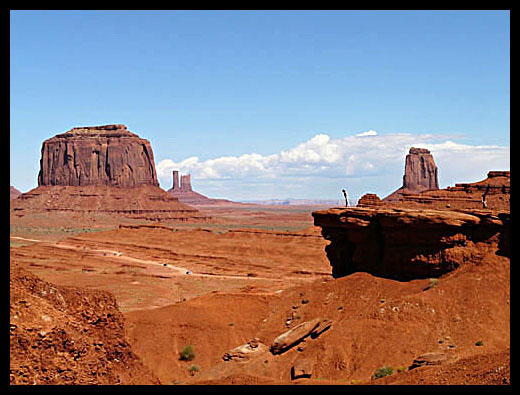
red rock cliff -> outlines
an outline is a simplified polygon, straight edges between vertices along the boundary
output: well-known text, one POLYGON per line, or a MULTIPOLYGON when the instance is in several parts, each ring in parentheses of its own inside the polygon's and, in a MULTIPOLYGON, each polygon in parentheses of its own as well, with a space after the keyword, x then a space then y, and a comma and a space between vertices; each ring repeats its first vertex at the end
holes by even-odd
POLYGON ((38 181, 39 186, 55 185, 70 186, 107 185, 121 187, 133 187, 141 185, 150 185, 159 186, 154 163, 153 153, 149 141, 140 138, 135 134, 128 131, 125 125, 107 125, 90 127, 76 127, 65 133, 57 135, 43 142, 38 181))
POLYGON ((407 189, 411 192, 419 192, 423 190, 435 189, 439 189, 438 178, 438 169, 429 150, 421 148, 416 148, 412 147, 406 157, 405 166, 405 173, 403 177, 403 188, 407 189))
POLYGON ((389 202, 400 200, 403 192, 414 193, 419 193, 428 190, 435 190, 439 189, 438 178, 438 169, 429 150, 422 148, 411 147, 405 161, 405 173, 403 177, 403 186, 382 200, 389 202))

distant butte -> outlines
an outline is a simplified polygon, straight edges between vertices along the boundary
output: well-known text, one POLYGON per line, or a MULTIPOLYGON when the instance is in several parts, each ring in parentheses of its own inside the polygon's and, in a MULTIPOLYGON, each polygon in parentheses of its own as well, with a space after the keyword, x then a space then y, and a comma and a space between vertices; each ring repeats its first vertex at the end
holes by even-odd
POLYGON ((191 174, 181 175, 179 183, 179 173, 177 170, 173 170, 173 184, 172 188, 166 191, 171 195, 179 199, 179 201, 187 204, 194 205, 204 205, 227 204, 233 204, 236 203, 225 199, 217 199, 209 198, 197 192, 193 191, 191 183, 191 174))

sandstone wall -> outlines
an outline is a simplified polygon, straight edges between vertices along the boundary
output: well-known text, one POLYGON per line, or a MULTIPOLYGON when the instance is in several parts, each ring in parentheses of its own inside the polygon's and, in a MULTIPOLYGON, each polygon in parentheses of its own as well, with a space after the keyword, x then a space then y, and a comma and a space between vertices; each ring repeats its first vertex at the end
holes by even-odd
POLYGON ((125 125, 108 125, 104 126, 74 128, 67 132, 44 141, 42 146, 38 186, 54 185, 69 186, 108 185, 126 188, 141 185, 150 185, 159 186, 156 173, 152 149, 149 141, 139 138, 136 134, 129 132, 125 125))
POLYGON ((357 271, 363 271, 384 277, 402 280, 436 277, 455 269, 466 261, 479 262, 486 253, 495 253, 506 256, 510 255, 510 214, 506 212, 497 213, 483 210, 463 211, 398 209, 384 208, 347 208, 343 209, 332 209, 313 212, 314 224, 322 228, 322 235, 331 242, 325 249, 332 268, 333 277, 341 277, 357 271))

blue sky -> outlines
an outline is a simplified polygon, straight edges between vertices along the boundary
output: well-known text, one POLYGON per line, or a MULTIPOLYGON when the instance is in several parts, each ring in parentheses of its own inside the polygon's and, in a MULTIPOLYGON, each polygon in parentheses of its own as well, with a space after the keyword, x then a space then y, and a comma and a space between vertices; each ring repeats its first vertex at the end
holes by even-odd
POLYGON ((431 149, 439 167, 440 187, 484 178, 487 170, 509 169, 510 121, 510 22, 509 11, 21 11, 11 11, 10 41, 11 95, 10 112, 11 184, 24 192, 36 186, 42 141, 76 126, 122 123, 152 144, 162 188, 170 189, 172 168, 191 173, 194 189, 210 196, 240 200, 263 198, 297 198, 336 199, 345 185, 355 197, 369 191, 384 196, 400 186, 407 148, 416 143, 431 149), (370 130, 375 131, 367 136, 355 136, 370 130))

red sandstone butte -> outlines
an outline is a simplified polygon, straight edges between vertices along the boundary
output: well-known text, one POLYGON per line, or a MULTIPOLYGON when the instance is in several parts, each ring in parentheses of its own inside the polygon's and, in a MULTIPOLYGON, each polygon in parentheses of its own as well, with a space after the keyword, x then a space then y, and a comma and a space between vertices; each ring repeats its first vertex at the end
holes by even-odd
POLYGON ((231 204, 234 202, 224 199, 215 199, 209 198, 197 192, 192 189, 191 180, 191 174, 181 175, 179 184, 179 173, 177 170, 173 170, 173 184, 172 188, 167 191, 171 195, 177 198, 181 202, 191 205, 203 205, 226 204, 231 204))
POLYGON ((429 150, 422 148, 411 147, 405 161, 405 173, 403 177, 403 186, 390 195, 382 200, 388 202, 399 200, 403 192, 418 193, 428 190, 435 190, 439 189, 438 176, 438 169, 429 150))
POLYGON ((127 130, 125 125, 111 125, 87 127, 77 127, 43 142, 38 181, 39 186, 11 201, 11 210, 17 217, 36 212, 67 212, 84 214, 88 216, 97 213, 155 221, 164 220, 180 221, 206 219, 199 211, 182 202, 159 187, 151 144, 146 140, 127 130))
POLYGON ((130 132, 125 125, 115 124, 106 126, 76 127, 63 134, 59 134, 43 142, 38 181, 39 186, 57 185, 66 186, 108 185, 126 188, 144 185, 159 186, 154 163, 153 153, 149 142, 130 132))

